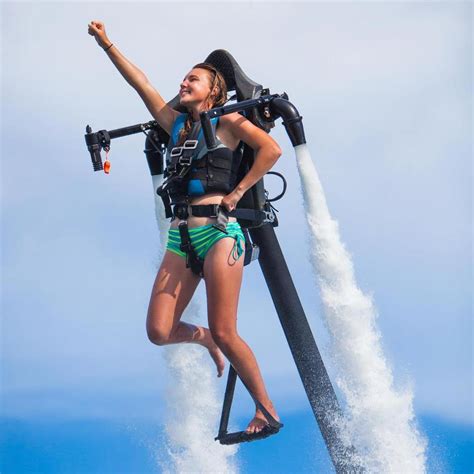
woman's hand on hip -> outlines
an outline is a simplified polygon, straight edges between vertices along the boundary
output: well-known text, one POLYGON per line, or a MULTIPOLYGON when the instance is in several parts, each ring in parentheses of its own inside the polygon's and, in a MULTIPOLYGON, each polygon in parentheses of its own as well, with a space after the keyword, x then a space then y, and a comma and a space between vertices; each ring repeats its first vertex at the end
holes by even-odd
POLYGON ((223 198, 220 205, 224 207, 229 211, 231 211, 235 209, 237 205, 237 204, 242 197, 243 194, 239 191, 239 190, 235 189, 234 190, 223 198))

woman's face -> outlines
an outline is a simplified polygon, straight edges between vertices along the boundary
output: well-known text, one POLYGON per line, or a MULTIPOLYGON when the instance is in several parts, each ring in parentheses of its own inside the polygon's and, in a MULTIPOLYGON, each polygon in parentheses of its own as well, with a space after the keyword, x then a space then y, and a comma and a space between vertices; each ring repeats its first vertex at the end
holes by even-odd
POLYGON ((181 83, 179 93, 181 105, 186 106, 198 105, 208 98, 210 91, 210 76, 207 70, 198 68, 194 68, 187 74, 181 83))

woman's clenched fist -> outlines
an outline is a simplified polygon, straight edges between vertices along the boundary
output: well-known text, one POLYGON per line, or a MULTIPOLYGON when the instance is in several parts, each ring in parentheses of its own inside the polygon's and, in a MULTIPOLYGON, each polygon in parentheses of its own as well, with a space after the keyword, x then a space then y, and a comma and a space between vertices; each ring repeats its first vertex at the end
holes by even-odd
POLYGON ((103 22, 99 21, 91 21, 88 25, 88 33, 92 36, 94 36, 98 44, 103 48, 108 47, 111 43, 106 34, 105 30, 105 26, 103 22))

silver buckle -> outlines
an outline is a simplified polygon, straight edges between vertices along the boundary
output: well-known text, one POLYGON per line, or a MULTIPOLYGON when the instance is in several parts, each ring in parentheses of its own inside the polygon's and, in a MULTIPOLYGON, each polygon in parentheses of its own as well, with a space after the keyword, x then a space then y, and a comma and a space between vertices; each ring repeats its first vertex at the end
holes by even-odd
POLYGON ((184 142, 182 146, 177 146, 172 148, 170 154, 171 157, 178 157, 182 155, 184 149, 185 150, 192 150, 197 148, 198 144, 198 140, 193 140, 189 139, 184 142))
POLYGON ((213 204, 213 214, 208 217, 213 218, 217 218, 219 213, 220 207, 222 207, 218 204, 213 204))
POLYGON ((265 217, 264 222, 273 223, 275 219, 275 215, 273 211, 265 211, 264 209, 265 217))
POLYGON ((179 160, 178 158, 178 163, 183 166, 187 166, 191 165, 192 160, 192 156, 180 156, 179 160))
POLYGON ((183 144, 182 148, 185 149, 193 149, 197 148, 198 144, 198 140, 194 140, 188 139, 183 144))
POLYGON ((181 156, 183 150, 181 146, 177 147, 173 147, 171 150, 170 156, 172 157, 176 157, 181 156))

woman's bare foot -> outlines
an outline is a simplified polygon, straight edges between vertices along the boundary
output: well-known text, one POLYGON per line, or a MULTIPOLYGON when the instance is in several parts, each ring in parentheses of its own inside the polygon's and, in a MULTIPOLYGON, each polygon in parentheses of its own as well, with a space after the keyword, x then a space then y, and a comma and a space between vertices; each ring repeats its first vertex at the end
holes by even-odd
POLYGON ((223 374, 225 366, 225 360, 224 356, 222 352, 218 347, 216 344, 213 349, 209 349, 209 352, 211 356, 216 364, 218 372, 218 377, 221 377, 223 374))
MULTIPOLYGON (((250 422, 247 427, 245 431, 247 433, 257 433, 261 431, 268 423, 266 418, 262 412, 258 408, 254 417, 250 422)), ((277 414, 272 404, 264 405, 276 421, 281 421, 277 414)))
POLYGON ((223 374, 225 366, 225 359, 223 353, 215 343, 212 337, 211 333, 209 329, 204 327, 198 327, 199 331, 199 335, 196 339, 196 343, 197 341, 208 349, 210 354, 216 365, 218 372, 218 377, 221 377, 223 374))

